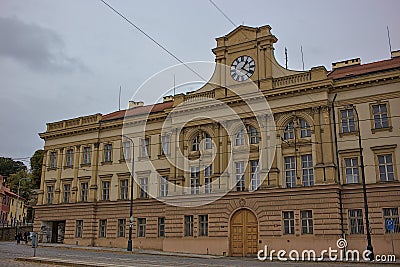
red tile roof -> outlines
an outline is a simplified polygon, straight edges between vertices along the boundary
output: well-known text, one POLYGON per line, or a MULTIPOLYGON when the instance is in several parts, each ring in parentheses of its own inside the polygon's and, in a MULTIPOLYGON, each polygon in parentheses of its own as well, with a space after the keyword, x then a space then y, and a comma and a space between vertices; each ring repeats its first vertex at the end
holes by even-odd
POLYGON ((173 101, 169 101, 167 102, 159 103, 152 105, 148 105, 140 107, 136 107, 132 109, 130 109, 118 111, 103 115, 101 121, 108 121, 112 120, 121 119, 125 117, 126 116, 134 116, 146 114, 156 113, 172 107, 173 105, 173 101))
POLYGON ((328 75, 328 77, 335 79, 339 79, 356 76, 363 75, 375 72, 383 71, 392 69, 396 68, 400 68, 400 57, 396 57, 394 58, 380 61, 361 65, 356 65, 345 67, 340 68, 332 70, 328 75))

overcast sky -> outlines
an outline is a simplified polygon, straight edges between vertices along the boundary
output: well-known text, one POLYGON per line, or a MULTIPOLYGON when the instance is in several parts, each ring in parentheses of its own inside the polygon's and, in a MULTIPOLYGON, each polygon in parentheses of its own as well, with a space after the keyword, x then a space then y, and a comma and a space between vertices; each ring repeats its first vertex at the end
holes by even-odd
MULTIPOLYGON (((19 158, 31 156, 35 150, 44 146, 37 133, 45 131, 46 123, 96 113, 104 114, 118 110, 119 87, 122 86, 122 108, 126 106, 136 89, 149 77, 167 67, 176 64, 176 60, 162 50, 98 0, 0 0, 0 7, 0 156, 19 158)), ((332 62, 358 57, 365 63, 386 59, 390 57, 386 26, 390 29, 392 50, 400 50, 400 0, 293 1, 234 1, 212 0, 236 25, 260 26, 268 24, 272 26, 272 33, 279 39, 274 49, 277 60, 284 66, 284 46, 288 49, 290 69, 302 69, 300 46, 303 46, 305 69, 322 65, 329 70, 332 62)), ((113 6, 183 61, 215 61, 211 49, 215 47, 215 39, 228 33, 235 28, 209 1, 150 0, 142 1, 106 0, 113 6)), ((142 97, 146 104, 156 101, 150 94, 142 97)))

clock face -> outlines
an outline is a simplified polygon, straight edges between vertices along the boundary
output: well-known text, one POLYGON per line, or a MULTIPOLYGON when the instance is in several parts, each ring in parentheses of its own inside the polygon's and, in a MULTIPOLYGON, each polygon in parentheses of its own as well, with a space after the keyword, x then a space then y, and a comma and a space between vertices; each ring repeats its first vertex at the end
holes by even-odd
POLYGON ((241 56, 237 58, 233 61, 233 62, 230 69, 230 74, 231 76, 234 80, 239 82, 244 81, 250 78, 253 74, 255 70, 255 63, 254 59, 249 56, 241 56))

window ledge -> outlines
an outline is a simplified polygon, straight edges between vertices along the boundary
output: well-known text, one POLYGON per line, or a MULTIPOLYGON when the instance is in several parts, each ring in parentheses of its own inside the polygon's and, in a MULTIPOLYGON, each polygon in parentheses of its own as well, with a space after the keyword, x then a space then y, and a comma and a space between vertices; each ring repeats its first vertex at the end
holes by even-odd
POLYGON ((387 131, 391 132, 393 131, 393 127, 391 125, 390 127, 382 128, 375 128, 371 129, 372 134, 374 134, 378 132, 382 132, 387 131))
POLYGON ((358 131, 356 130, 357 131, 349 132, 339 132, 339 137, 350 136, 356 136, 358 135, 358 131))
POLYGON ((91 165, 91 163, 83 163, 79 165, 82 167, 90 167, 91 165))
POLYGON ((166 158, 166 154, 159 154, 158 157, 158 159, 165 159, 166 158))
POLYGON ((391 180, 386 181, 378 180, 377 183, 382 184, 387 184, 399 182, 395 179, 393 180, 389 181, 391 180))
POLYGON ((105 161, 101 162, 101 165, 112 165, 112 161, 108 161, 104 162, 105 161))

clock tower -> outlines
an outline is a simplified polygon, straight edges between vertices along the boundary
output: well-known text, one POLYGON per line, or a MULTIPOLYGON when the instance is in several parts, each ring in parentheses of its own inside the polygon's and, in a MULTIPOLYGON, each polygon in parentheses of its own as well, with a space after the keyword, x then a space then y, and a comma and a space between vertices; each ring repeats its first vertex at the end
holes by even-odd
POLYGON ((295 74, 300 72, 285 69, 279 65, 274 56, 274 44, 278 40, 271 32, 271 27, 268 25, 256 28, 241 25, 225 36, 216 38, 217 43, 217 47, 212 50, 216 57, 216 63, 228 66, 229 70, 224 68, 216 69, 214 77, 215 81, 222 86, 231 87, 253 81, 261 90, 272 89, 272 79, 279 77, 295 74))

